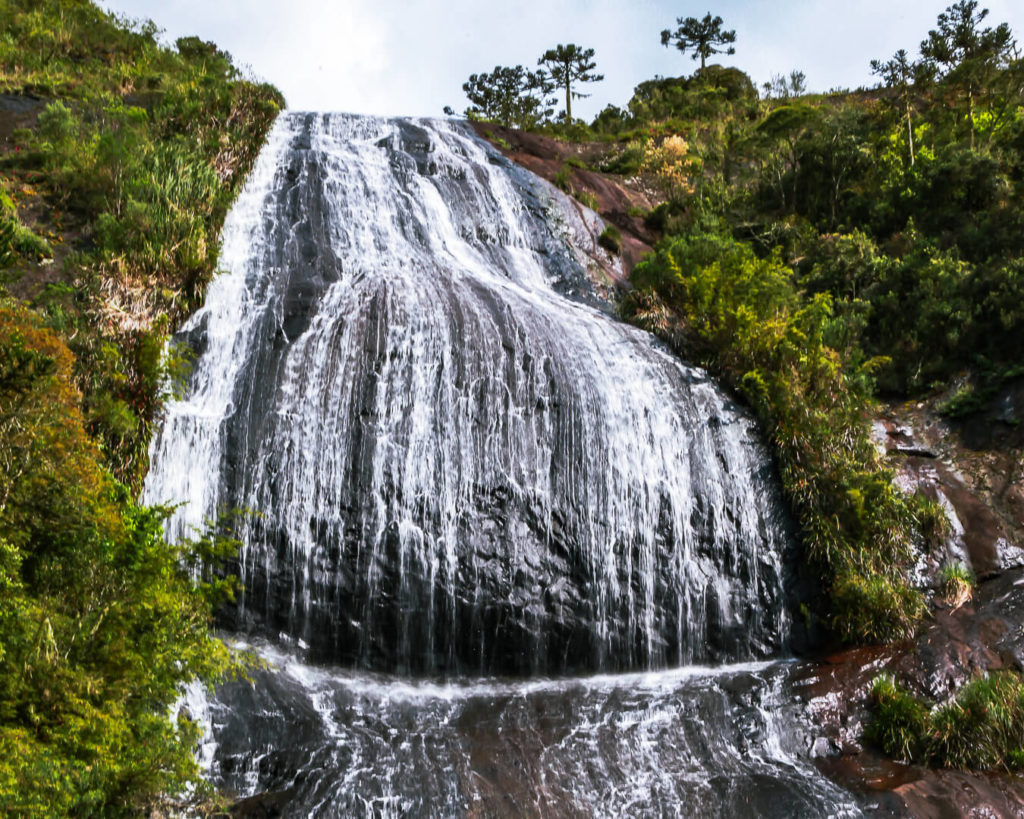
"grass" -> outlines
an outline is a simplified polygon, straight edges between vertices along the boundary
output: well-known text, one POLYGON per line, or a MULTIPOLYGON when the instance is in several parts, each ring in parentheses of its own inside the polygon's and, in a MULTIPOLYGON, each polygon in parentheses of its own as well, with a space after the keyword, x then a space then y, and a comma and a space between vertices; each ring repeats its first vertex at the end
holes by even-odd
POLYGON ((621 232, 613 225, 607 225, 599 236, 598 241, 599 246, 607 250, 611 253, 617 255, 621 249, 621 232))
POLYGON ((146 471, 149 438, 160 407, 161 351, 165 334, 199 304, 216 270, 220 228, 284 100, 275 88, 242 76, 226 53, 194 37, 178 39, 172 49, 161 44, 154 24, 114 17, 86 0, 0 0, 0 18, 6 22, 0 41, 0 92, 44 97, 45 105, 36 122, 13 133, 13 148, 0 158, 3 173, 12 183, 37 189, 46 206, 40 224, 69 250, 43 279, 69 288, 65 291, 30 286, 39 272, 32 263, 53 255, 48 243, 23 226, 9 197, 0 198, 0 266, 9 282, 21 275, 20 290, 34 294, 32 305, 67 342, 75 355, 74 378, 81 393, 88 430, 100 441, 106 462, 119 480, 136 489, 146 471))
POLYGON ((977 677, 965 685, 945 703, 937 704, 915 696, 888 674, 880 675, 873 683, 870 695, 873 717, 865 732, 865 739, 889 755, 903 761, 968 770, 992 770, 1017 771, 1024 767, 1024 679, 1019 672, 1001 671, 977 677))
POLYGON ((975 574, 965 565, 959 562, 946 565, 940 571, 937 578, 940 595, 943 601, 954 609, 958 608, 971 600, 976 582, 975 574))

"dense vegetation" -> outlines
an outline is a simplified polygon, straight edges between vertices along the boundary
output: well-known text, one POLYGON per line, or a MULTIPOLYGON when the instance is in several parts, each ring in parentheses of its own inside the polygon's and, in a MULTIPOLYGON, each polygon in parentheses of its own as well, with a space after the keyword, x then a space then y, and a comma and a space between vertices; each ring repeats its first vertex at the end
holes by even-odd
POLYGON ((942 531, 943 518, 932 505, 894 490, 891 475, 871 444, 867 425, 876 396, 908 397, 961 387, 947 404, 948 413, 968 411, 1005 380, 1024 371, 1024 103, 1024 64, 1006 24, 992 26, 973 0, 961 0, 940 15, 913 60, 906 51, 870 63, 882 84, 873 90, 807 95, 803 72, 775 76, 760 89, 739 69, 705 63, 715 53, 732 53, 736 36, 716 17, 678 19, 679 29, 663 32, 662 41, 702 61, 691 77, 657 78, 640 84, 625 108, 609 105, 589 124, 551 116, 533 127, 564 139, 603 140, 611 145, 599 169, 636 178, 663 201, 645 220, 664 237, 655 254, 637 267, 631 279, 637 287, 623 305, 626 316, 663 335, 685 355, 711 367, 750 402, 768 431, 811 564, 825 591, 816 613, 843 639, 859 642, 910 636, 925 611, 924 597, 907 581, 916 550, 942 531))
MULTIPOLYGON (((283 100, 274 88, 243 80, 227 54, 196 38, 179 39, 174 50, 158 45, 155 25, 118 22, 85 0, 0 0, 4 29, 0 42, 0 92, 34 95, 46 101, 35 127, 15 132, 15 148, 0 160, 3 188, 18 195, 39 191, 52 210, 48 228, 73 246, 63 253, 61 275, 41 292, 32 292, 34 303, 69 342, 76 357, 75 378, 82 391, 88 428, 101 442, 108 464, 118 478, 135 488, 146 471, 146 453, 155 412, 162 333, 196 305, 215 268, 219 227, 283 100)), ((9 284, 32 266, 16 265, 7 274, 9 284)))
MULTIPOLYGON (((911 637, 927 610, 925 594, 909 580, 916 553, 944 534, 945 516, 934 504, 901 493, 870 439, 868 425, 875 399, 943 396, 948 415, 969 414, 1009 379, 1024 375, 1024 62, 1008 25, 992 25, 974 0, 959 0, 940 14, 913 58, 906 49, 869 63, 880 84, 877 88, 808 95, 803 72, 776 75, 759 90, 741 70, 706 63, 713 53, 734 53, 735 34, 717 17, 678 19, 678 30, 662 32, 662 41, 702 62, 693 76, 641 82, 625 109, 610 104, 589 124, 552 114, 525 125, 563 139, 604 141, 612 145, 598 170, 634 178, 663 201, 646 216, 646 226, 664 237, 653 254, 636 267, 623 309, 626 317, 663 336, 683 355, 703 362, 750 402, 768 432, 811 568, 822 584, 822 598, 807 611, 847 642, 872 642, 911 637)), ((1020 769, 1024 763, 1024 677, 1009 671, 975 679, 944 704, 926 703, 885 675, 871 692, 875 715, 866 739, 904 760, 958 767, 1020 769)), ((964 566, 953 566, 933 580, 939 594, 958 606, 970 597, 974 578, 964 566)))
POLYGON ((198 303, 215 268, 219 228, 283 101, 275 89, 242 78, 225 52, 195 38, 180 39, 172 49, 158 44, 156 27, 116 19, 85 0, 0 0, 0 116, 17 123, 0 160, 0 350, 0 814, 24 816, 130 816, 203 794, 193 756, 195 729, 186 719, 168 719, 185 682, 214 680, 234 665, 231 656, 210 633, 212 610, 232 590, 231 582, 209 574, 232 546, 208 535, 176 546, 164 543, 161 524, 166 510, 141 508, 133 499, 145 470, 149 438, 161 400, 161 378, 169 365, 161 354, 166 331, 198 303))
POLYGON ((915 696, 897 683, 891 675, 882 675, 874 681, 871 692, 874 714, 865 737, 894 758, 910 762, 927 763, 956 768, 1018 770, 1024 769, 1024 678, 1012 672, 995 672, 974 679, 958 691, 948 702, 937 704, 915 696))

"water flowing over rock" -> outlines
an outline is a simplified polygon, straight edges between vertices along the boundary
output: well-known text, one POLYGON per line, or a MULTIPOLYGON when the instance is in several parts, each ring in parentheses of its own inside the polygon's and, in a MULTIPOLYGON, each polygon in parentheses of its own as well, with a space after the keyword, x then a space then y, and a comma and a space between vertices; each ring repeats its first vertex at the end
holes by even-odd
POLYGON ((212 782, 238 796, 238 816, 857 816, 858 802, 814 769, 814 740, 785 660, 790 633, 790 539, 770 466, 751 419, 698 370, 681 364, 649 336, 616 321, 590 284, 590 265, 614 265, 597 247, 598 217, 493 151, 462 123, 286 113, 225 225, 221 275, 211 285, 205 305, 178 334, 197 356, 181 399, 171 403, 153 449, 145 500, 183 502, 168 523, 169 537, 180 537, 227 507, 254 509, 238 530, 244 595, 227 621, 268 660, 249 680, 222 684, 210 699, 194 687, 180 704, 206 727, 197 755, 212 782))
POLYGON ((862 809, 852 797, 817 771, 808 758, 809 734, 790 680, 802 667, 791 663, 767 663, 595 676, 581 679, 524 681, 467 680, 441 684, 308 666, 291 654, 263 646, 259 653, 277 670, 256 673, 254 686, 244 682, 228 684, 209 709, 220 740, 209 773, 214 782, 243 797, 236 812, 239 816, 398 817, 735 817, 857 817, 862 809))
POLYGON ((149 501, 186 501, 169 524, 174 537, 230 506, 259 511, 241 529, 240 571, 246 588, 235 626, 289 635, 310 645, 314 658, 357 667, 405 673, 573 673, 764 657, 783 649, 788 628, 783 562, 786 537, 771 471, 751 421, 698 370, 680 364, 646 335, 614 320, 588 284, 594 218, 546 183, 506 161, 460 123, 288 113, 279 120, 251 181, 227 220, 222 258, 226 272, 212 283, 205 305, 181 332, 198 356, 183 400, 170 404, 144 494, 149 501))

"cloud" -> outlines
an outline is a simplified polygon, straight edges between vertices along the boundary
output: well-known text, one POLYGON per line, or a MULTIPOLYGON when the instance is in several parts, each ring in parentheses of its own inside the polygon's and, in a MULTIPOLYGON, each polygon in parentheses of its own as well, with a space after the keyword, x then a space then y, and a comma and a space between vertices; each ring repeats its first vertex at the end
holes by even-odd
MULTIPOLYGON (((540 53, 559 42, 595 48, 598 67, 607 80, 588 89, 593 96, 574 105, 574 112, 589 118, 609 102, 624 106, 636 84, 655 75, 672 76, 691 73, 696 65, 688 57, 660 45, 659 31, 674 26, 676 16, 704 13, 676 0, 506 0, 500 3, 460 0, 295 0, 285 5, 274 0, 102 0, 103 7, 154 20, 167 31, 168 40, 191 33, 213 41, 283 90, 292 108, 384 114, 438 115, 446 103, 461 111, 466 105, 460 86, 470 74, 492 69, 496 64, 534 66, 540 53)), ((947 2, 799 0, 718 0, 714 9, 737 34, 737 56, 720 60, 744 69, 760 84, 776 73, 803 70, 813 91, 870 84, 869 60, 886 57, 901 47, 913 53, 947 2)), ((1017 0, 990 0, 990 22, 1006 22, 1024 35, 1024 5, 1017 0)))

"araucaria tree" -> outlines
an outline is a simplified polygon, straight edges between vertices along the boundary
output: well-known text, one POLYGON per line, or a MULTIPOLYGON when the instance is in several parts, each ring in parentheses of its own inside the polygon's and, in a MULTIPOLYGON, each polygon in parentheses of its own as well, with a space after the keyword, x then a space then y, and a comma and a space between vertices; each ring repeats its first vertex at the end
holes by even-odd
POLYGON ((978 94, 984 91, 990 82, 1015 56, 1015 43, 1008 25, 1003 23, 994 28, 982 28, 981 24, 988 15, 988 9, 978 10, 977 0, 959 0, 939 15, 936 27, 921 44, 920 49, 923 58, 949 86, 958 89, 966 104, 970 143, 973 149, 975 136, 975 104, 978 94))
POLYGON ((496 66, 492 73, 472 74, 463 86, 463 90, 472 105, 466 111, 466 117, 498 122, 507 127, 530 128, 550 115, 553 101, 546 98, 554 88, 544 70, 532 72, 520 65, 514 67, 496 66))
POLYGON ((604 79, 604 75, 592 73, 596 66, 593 48, 584 49, 574 44, 563 45, 559 44, 556 48, 547 50, 538 60, 538 65, 546 67, 549 72, 553 85, 565 89, 566 111, 566 121, 571 124, 572 120, 571 99, 590 96, 573 90, 573 83, 598 82, 604 79))
POLYGON ((914 83, 922 71, 922 66, 909 60, 905 49, 899 49, 889 61, 872 60, 870 64, 872 73, 881 78, 886 87, 895 90, 896 100, 906 121, 909 158, 910 166, 915 164, 912 114, 914 103, 914 83))
POLYGON ((709 11, 702 20, 694 17, 677 18, 678 27, 674 32, 667 29, 661 32, 661 42, 665 47, 673 43, 682 53, 691 52, 693 60, 700 58, 702 72, 706 67, 707 58, 715 54, 733 55, 736 49, 731 45, 736 39, 735 30, 723 30, 723 19, 719 16, 712 17, 709 11))

